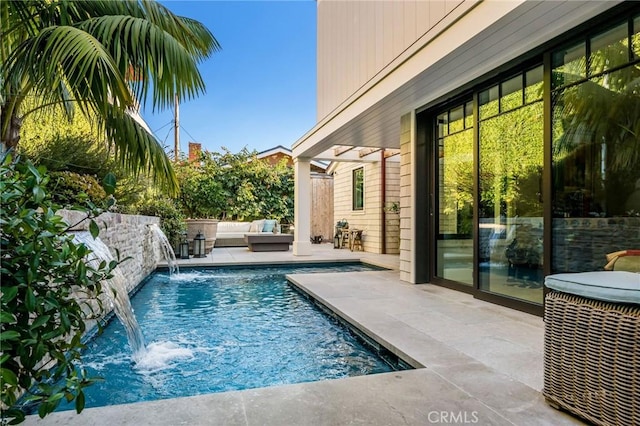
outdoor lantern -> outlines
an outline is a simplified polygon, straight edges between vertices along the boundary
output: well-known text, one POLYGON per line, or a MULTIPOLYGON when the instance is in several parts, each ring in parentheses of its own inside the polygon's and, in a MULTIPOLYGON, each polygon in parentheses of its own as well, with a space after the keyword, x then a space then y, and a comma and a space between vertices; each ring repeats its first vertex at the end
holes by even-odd
POLYGON ((193 253, 195 258, 201 258, 205 257, 205 237, 200 230, 199 230, 196 236, 193 241, 193 253))
POLYGON ((182 259, 189 259, 189 244, 186 237, 188 235, 185 233, 183 233, 183 237, 181 242, 179 244, 179 258, 182 259))

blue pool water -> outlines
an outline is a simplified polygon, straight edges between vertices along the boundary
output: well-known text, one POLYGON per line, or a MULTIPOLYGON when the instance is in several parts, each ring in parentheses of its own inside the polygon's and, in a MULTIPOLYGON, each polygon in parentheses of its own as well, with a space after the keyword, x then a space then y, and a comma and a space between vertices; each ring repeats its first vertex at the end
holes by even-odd
MULTIPOLYGON (((102 334, 90 342, 83 358, 90 373, 103 377, 104 381, 86 389, 86 406, 91 407, 161 399, 362 375, 392 371, 392 367, 339 323, 322 312, 287 283, 285 274, 296 273, 367 270, 367 265, 353 265, 238 269, 194 270, 170 276, 166 273, 154 273, 132 299, 133 308, 146 340, 149 353, 138 365, 133 363, 123 326, 116 320, 110 321, 102 334)), ((65 405, 60 410, 73 409, 73 405, 65 405)))

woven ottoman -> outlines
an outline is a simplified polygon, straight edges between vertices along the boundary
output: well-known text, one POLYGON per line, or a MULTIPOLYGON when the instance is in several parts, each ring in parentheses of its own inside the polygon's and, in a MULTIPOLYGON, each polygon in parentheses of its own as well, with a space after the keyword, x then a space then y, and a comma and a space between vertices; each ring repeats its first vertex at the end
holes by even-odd
POLYGON ((545 296, 544 385, 543 393, 548 403, 556 408, 562 408, 597 425, 640 425, 640 274, 620 271, 601 271, 583 273, 550 275, 545 278, 545 286, 552 290, 545 296))

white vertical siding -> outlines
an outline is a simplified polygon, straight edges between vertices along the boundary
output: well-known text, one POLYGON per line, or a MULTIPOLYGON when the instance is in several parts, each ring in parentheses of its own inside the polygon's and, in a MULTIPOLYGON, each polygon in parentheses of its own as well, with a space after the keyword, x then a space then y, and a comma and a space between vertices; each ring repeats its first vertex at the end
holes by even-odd
POLYGON ((454 13, 461 0, 434 1, 416 0, 379 1, 375 0, 318 0, 317 13, 318 30, 317 52, 317 100, 317 120, 319 121, 342 103, 389 64, 430 29, 448 15, 454 13))

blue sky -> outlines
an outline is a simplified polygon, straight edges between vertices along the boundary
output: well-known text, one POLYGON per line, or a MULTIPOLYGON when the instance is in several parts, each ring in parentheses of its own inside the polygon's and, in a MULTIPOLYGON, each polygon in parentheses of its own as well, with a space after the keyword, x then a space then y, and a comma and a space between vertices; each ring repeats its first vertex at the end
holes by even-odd
MULTIPOLYGON (((244 147, 261 151, 280 145, 289 147, 315 124, 316 106, 316 2, 312 0, 282 1, 219 1, 207 0, 193 1, 161 0, 175 14, 196 19, 206 25, 223 48, 199 66, 206 85, 206 93, 195 99, 180 103, 180 143, 182 152, 186 152, 189 140, 200 142, 208 151, 219 151, 223 146, 236 153, 244 147)), ((153 113, 150 104, 141 113, 159 140, 169 151, 173 151, 173 109, 153 113)))

